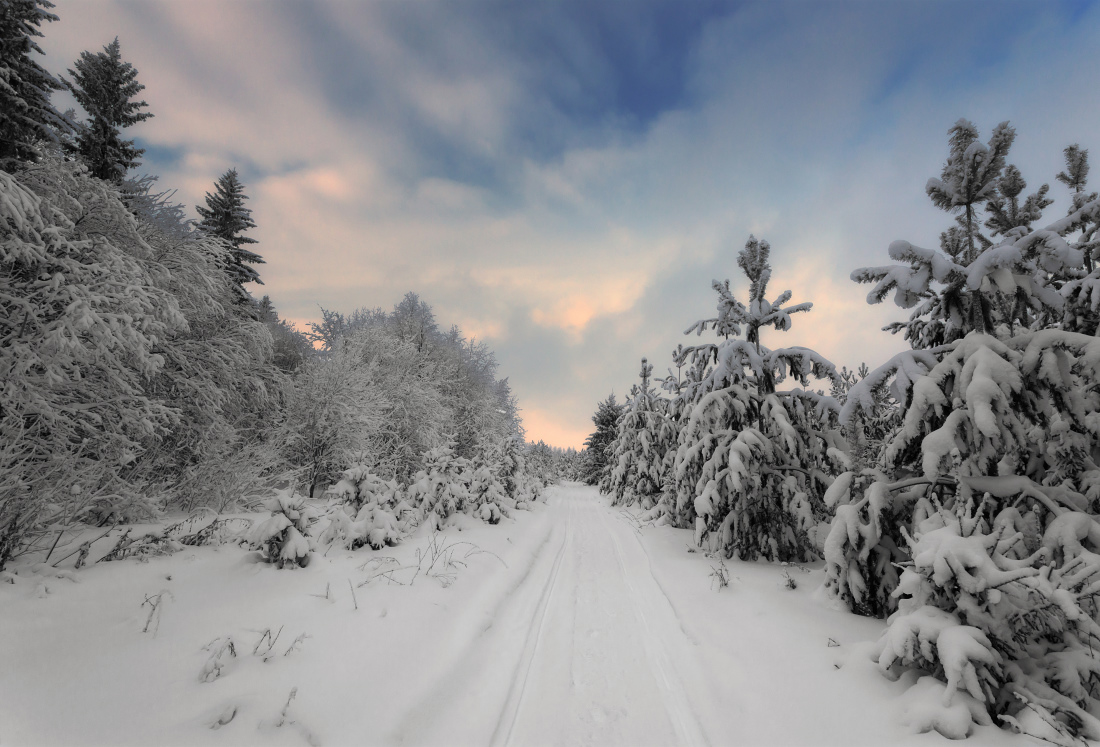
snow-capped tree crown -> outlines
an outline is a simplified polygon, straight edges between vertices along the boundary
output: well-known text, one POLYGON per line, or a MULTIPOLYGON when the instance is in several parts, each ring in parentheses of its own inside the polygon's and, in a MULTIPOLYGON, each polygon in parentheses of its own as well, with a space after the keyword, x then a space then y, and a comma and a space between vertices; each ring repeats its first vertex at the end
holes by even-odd
POLYGON ((153 114, 143 110, 149 105, 143 100, 137 101, 131 100, 146 87, 137 81, 137 71, 132 64, 122 60, 118 36, 99 53, 84 52, 68 72, 72 79, 69 87, 77 101, 90 117, 90 121, 80 127, 78 134, 78 151, 96 177, 118 184, 123 180, 127 171, 137 166, 145 149, 135 148, 133 140, 122 140, 120 134, 121 130, 151 118, 153 114))
MULTIPOLYGON (((1096 220, 1100 212, 1100 201, 1082 199, 1088 154, 1077 147, 1066 148, 1067 169, 1059 179, 1076 190, 1069 216, 1039 229, 1031 228, 1050 204, 1047 184, 1020 201, 1027 184, 1017 168, 1004 162, 1016 132, 1006 123, 997 126, 987 145, 978 141, 976 127, 962 119, 950 130, 950 154, 940 179, 930 179, 926 190, 935 205, 956 215, 956 225, 943 232, 939 249, 925 249, 900 239, 889 246, 889 255, 900 264, 856 269, 852 274, 853 281, 875 284, 867 298, 869 303, 879 303, 892 291, 896 305, 913 310, 908 322, 888 325, 885 330, 903 332, 914 348, 932 348, 960 339, 973 330, 1000 337, 1012 336, 1017 329, 1041 326, 1066 315, 1066 301, 1075 291, 1080 295, 1080 279, 1092 271, 1096 220), (983 206, 989 216, 985 224, 999 241, 995 242, 980 232, 977 210, 983 206)), ((1095 304, 1090 297, 1091 313, 1095 316, 1095 304)))
POLYGON ((243 204, 248 198, 235 168, 230 168, 216 182, 214 194, 207 192, 205 196, 206 206, 195 206, 200 218, 199 229, 226 242, 231 247, 232 263, 229 268, 231 276, 240 285, 249 282, 263 284, 257 271, 251 265, 265 263, 261 256, 245 247, 258 242, 254 239, 243 234, 250 229, 254 229, 256 225, 251 216, 252 211, 243 204))

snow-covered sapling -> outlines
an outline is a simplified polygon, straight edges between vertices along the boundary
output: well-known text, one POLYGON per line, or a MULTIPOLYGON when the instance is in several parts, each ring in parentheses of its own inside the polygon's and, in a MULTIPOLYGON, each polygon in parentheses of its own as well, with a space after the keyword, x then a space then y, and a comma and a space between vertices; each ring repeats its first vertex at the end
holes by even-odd
POLYGON ((309 563, 310 548, 309 539, 311 528, 316 519, 316 513, 301 496, 295 496, 289 490, 282 491, 266 504, 271 513, 270 517, 256 525, 249 534, 248 539, 253 546, 260 548, 266 561, 280 568, 303 567, 309 563))

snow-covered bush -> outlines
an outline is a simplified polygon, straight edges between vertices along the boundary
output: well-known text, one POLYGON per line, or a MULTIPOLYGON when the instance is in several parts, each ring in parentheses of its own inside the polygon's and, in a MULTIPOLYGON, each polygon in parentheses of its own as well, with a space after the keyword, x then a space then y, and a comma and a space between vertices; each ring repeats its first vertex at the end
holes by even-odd
POLYGON ((251 545, 260 549, 266 561, 282 568, 303 567, 309 563, 311 529, 317 518, 315 510, 307 505, 304 497, 295 495, 289 490, 283 490, 266 503, 266 507, 271 513, 270 517, 256 524, 249 532, 247 538, 251 545))
POLYGON ((750 302, 744 305, 731 294, 728 281, 712 283, 719 297, 717 318, 697 322, 687 332, 714 330, 723 340, 682 349, 679 365, 688 365, 688 380, 680 396, 685 402, 675 463, 677 512, 682 519, 694 519, 697 543, 708 540, 727 554, 745 559, 804 560, 820 551, 819 523, 825 518, 823 495, 833 475, 849 464, 837 422, 838 405, 832 397, 804 390, 777 391, 776 386, 790 375, 806 388, 811 377, 838 379, 834 367, 814 351, 805 348, 767 349, 760 344, 760 328, 790 329, 790 315, 811 309, 808 303, 786 306, 792 295, 787 290, 771 303, 765 296, 771 273, 768 243, 751 237, 737 259, 750 282, 750 302))
MULTIPOLYGON (((943 682, 940 704, 945 710, 964 703, 976 723, 989 724, 993 716, 1029 734, 1061 744, 1073 744, 1076 737, 1100 738, 1099 700, 1100 666, 1093 649, 1093 640, 1100 640, 1096 599, 1100 586, 1100 524, 1089 514, 1061 509, 1038 536, 1034 512, 1024 515, 1014 508, 1004 509, 989 520, 996 501, 988 492, 975 509, 976 494, 970 493, 963 512, 944 509, 924 521, 913 546, 913 564, 903 572, 898 589, 899 607, 879 644, 878 662, 884 670, 918 669, 943 682)), ((953 737, 965 736, 970 724, 956 716, 953 737)), ((927 719, 943 719, 934 709, 928 710, 927 719)))
POLYGON ((157 287, 151 249, 140 237, 135 219, 113 188, 86 175, 81 166, 46 156, 40 163, 28 165, 16 176, 0 172, 0 340, 0 370, 0 461, 0 568, 41 521, 72 520, 94 504, 102 516, 118 515, 124 508, 132 515, 155 513, 155 506, 144 500, 129 478, 142 453, 176 422, 171 410, 147 394, 144 383, 166 364, 158 343, 186 324, 175 298, 157 287))
POLYGON ((395 481, 385 481, 365 466, 359 465, 345 471, 341 479, 331 491, 337 495, 339 502, 327 514, 328 523, 318 536, 318 543, 322 545, 337 543, 352 550, 367 544, 375 550, 398 544, 406 533, 416 526, 418 512, 404 500, 404 492, 395 481))

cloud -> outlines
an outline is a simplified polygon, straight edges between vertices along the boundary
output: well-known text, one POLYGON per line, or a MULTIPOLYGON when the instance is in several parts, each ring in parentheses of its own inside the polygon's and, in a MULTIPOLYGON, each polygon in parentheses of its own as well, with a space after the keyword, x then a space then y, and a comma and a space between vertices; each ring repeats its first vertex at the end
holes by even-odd
POLYGON ((906 314, 890 305, 866 306, 866 290, 847 279, 856 266, 887 263, 886 246, 897 237, 932 246, 950 218, 930 206, 922 188, 946 156, 946 130, 959 116, 973 117, 985 133, 1006 118, 1021 132, 1011 158, 1035 186, 1054 177, 1065 144, 1091 136, 1100 101, 1088 95, 1100 53, 1092 42, 1100 24, 1098 7, 1006 2, 995 15, 983 4, 629 3, 486 2, 350 3, 97 2, 67 4, 46 30, 47 68, 61 72, 85 49, 97 49, 119 34, 124 57, 137 66, 154 119, 135 128, 150 168, 191 207, 229 166, 239 168, 256 219, 264 287, 284 317, 308 322, 325 308, 390 307, 410 289, 421 294, 444 324, 453 322, 493 347, 526 415, 529 437, 579 447, 599 399, 629 390, 644 354, 661 374, 688 324, 714 313, 713 279, 731 278, 742 293, 734 258, 750 232, 770 241, 776 270, 772 287, 816 304, 787 334, 770 333, 766 343, 810 345, 843 365, 875 364, 904 343, 877 328, 906 314))

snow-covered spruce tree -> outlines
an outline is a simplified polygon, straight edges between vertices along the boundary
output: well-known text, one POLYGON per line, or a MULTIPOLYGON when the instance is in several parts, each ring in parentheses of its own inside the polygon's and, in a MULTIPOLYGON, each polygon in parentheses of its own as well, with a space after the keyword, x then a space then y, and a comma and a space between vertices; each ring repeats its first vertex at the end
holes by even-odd
POLYGON ((618 422, 625 408, 623 404, 617 402, 613 392, 607 399, 598 403, 596 413, 591 417, 596 429, 584 442, 588 456, 584 478, 585 482, 590 485, 598 485, 608 471, 609 448, 616 438, 618 422))
POLYGON ((34 38, 43 36, 40 27, 44 22, 55 21, 59 18, 48 10, 55 6, 47 0, 3 0, 0 4, 0 136, 0 169, 11 171, 21 162, 38 160, 39 155, 35 147, 36 141, 58 143, 58 132, 69 132, 73 126, 50 102, 51 92, 65 89, 63 84, 36 61, 31 53, 44 54, 34 38))
POLYGON ((665 461, 668 451, 676 449, 675 432, 666 427, 666 402, 657 396, 650 383, 653 367, 644 357, 641 363, 640 384, 636 387, 618 426, 617 436, 611 447, 610 470, 607 482, 607 490, 612 496, 613 504, 632 505, 639 502, 643 509, 651 509, 659 498, 664 480, 665 461))
POLYGON ((260 549, 265 560, 281 569, 307 566, 311 549, 309 540, 312 526, 317 520, 316 512, 306 502, 304 497, 297 496, 288 490, 281 491, 266 503, 266 507, 271 513, 270 517, 257 524, 249 531, 248 540, 253 546, 260 549))
MULTIPOLYGON (((1075 736, 1100 737, 1095 691, 1100 677, 1091 641, 1100 631, 1095 598, 1100 582, 1100 525, 1094 517, 1100 497, 1100 470, 1093 455, 1100 430, 1100 347, 1095 338, 1056 327, 1065 316, 1067 280, 1086 272, 1082 232, 1100 216, 1100 200, 1080 201, 1070 215, 1039 230, 1029 230, 1035 211, 1011 224, 990 219, 1001 241, 987 248, 946 239, 938 252, 895 241, 890 253, 909 265, 857 270, 852 279, 878 283, 868 300, 878 301, 893 289, 899 306, 918 307, 905 328, 911 342, 924 348, 900 354, 851 388, 841 416, 846 422, 873 406, 872 390, 890 381, 905 410, 901 425, 874 468, 839 476, 828 496, 838 507, 826 550, 828 584, 853 609, 882 614, 898 603, 880 645, 879 665, 885 670, 914 669, 928 675, 920 687, 938 692, 944 712, 928 711, 927 726, 962 737, 973 723, 996 719, 1048 740, 1069 744, 1075 736), (902 552, 902 538, 912 560, 899 579, 874 560, 902 552)), ((1012 130, 1003 124, 988 148, 967 134, 960 149, 958 134, 974 131, 962 121, 952 131, 952 151, 945 171, 995 178, 1012 130)), ((936 203, 961 211, 974 184, 946 179, 928 184, 936 203)), ((986 188, 985 198, 1010 197, 1020 180, 1009 173, 1004 194, 986 188)))
POLYGON ((408 488, 407 493, 410 503, 420 510, 424 521, 436 529, 442 528, 444 522, 455 513, 465 510, 469 501, 470 464, 467 460, 454 454, 455 443, 452 438, 443 444, 428 451, 424 456, 424 468, 415 475, 408 488))
POLYGON ((28 164, 15 176, 0 172, 0 359, 0 487, 0 567, 41 522, 75 520, 94 510, 103 516, 154 511, 128 482, 129 473, 145 449, 175 423, 173 411, 147 394, 144 383, 165 365, 157 343, 186 325, 175 298, 157 288, 150 266, 151 248, 140 239, 135 220, 112 187, 88 177, 81 166, 49 157, 38 163, 28 164))
POLYGON ((227 243, 230 248, 230 261, 227 270, 234 282, 240 287, 249 282, 263 284, 256 269, 252 265, 265 263, 262 257, 247 247, 257 243, 255 239, 244 235, 247 230, 257 227, 251 216, 251 210, 244 205, 247 195, 235 169, 230 169, 217 180, 214 193, 207 192, 205 196, 206 206, 195 206, 201 219, 199 225, 200 230, 227 243))
POLYGON ((125 178, 127 171, 137 166, 145 150, 135 147, 133 140, 122 140, 121 130, 151 118, 154 114, 141 110, 147 107, 147 102, 132 99, 146 87, 137 81, 137 70, 128 62, 122 61, 119 41, 117 37, 99 53, 84 52, 68 72, 72 79, 69 86, 76 100, 89 116, 89 120, 78 127, 77 146, 79 154, 95 177, 117 184, 125 178))
POLYGON ((717 549, 742 559, 805 560, 819 552, 818 524, 826 517, 822 497, 832 478, 848 462, 836 418, 839 407, 833 398, 803 389, 776 391, 789 374, 805 388, 811 377, 839 379, 832 364, 810 349, 797 347, 770 350, 761 344, 761 328, 789 329, 792 314, 810 310, 812 303, 789 305, 790 290, 771 302, 765 297, 771 274, 769 243, 750 237, 737 259, 750 284, 748 305, 735 299, 727 281, 712 283, 718 295, 718 318, 698 321, 686 333, 715 330, 721 341, 684 348, 682 353, 699 378, 690 380, 681 395, 686 402, 674 468, 680 514, 694 514, 697 542, 708 540, 717 549))

